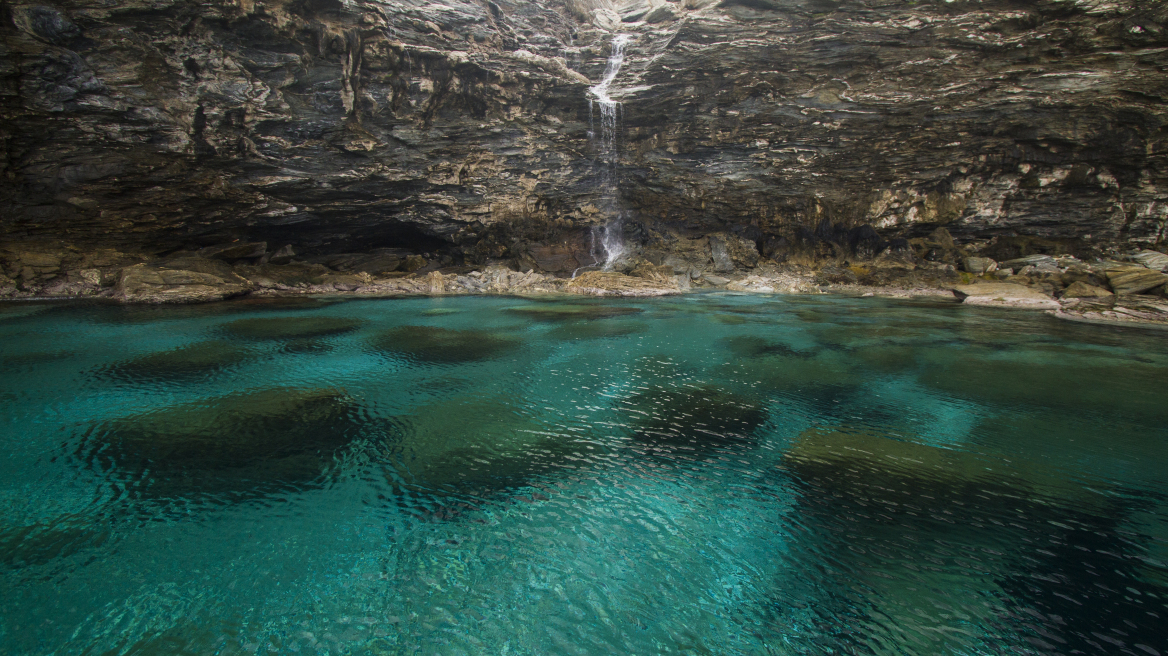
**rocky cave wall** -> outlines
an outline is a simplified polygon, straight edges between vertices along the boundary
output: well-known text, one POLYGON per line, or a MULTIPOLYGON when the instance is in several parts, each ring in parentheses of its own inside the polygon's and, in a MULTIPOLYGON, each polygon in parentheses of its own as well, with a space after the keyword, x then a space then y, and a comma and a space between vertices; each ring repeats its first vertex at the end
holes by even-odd
POLYGON ((556 273, 587 263, 589 229, 613 219, 602 212, 588 86, 599 80, 615 32, 636 35, 611 95, 621 102, 619 193, 628 240, 647 251, 692 248, 688 242, 746 244, 777 260, 806 249, 825 256, 924 235, 943 225, 960 243, 1014 249, 999 256, 1161 245, 1168 239, 1168 7, 1142 0, 548 0, 417 0, 60 1, 54 4, 0 4, 0 240, 9 250, 49 244, 100 260, 99 253, 152 257, 237 241, 292 245, 299 254, 365 251, 383 247, 438 255, 451 264, 505 259, 556 273))

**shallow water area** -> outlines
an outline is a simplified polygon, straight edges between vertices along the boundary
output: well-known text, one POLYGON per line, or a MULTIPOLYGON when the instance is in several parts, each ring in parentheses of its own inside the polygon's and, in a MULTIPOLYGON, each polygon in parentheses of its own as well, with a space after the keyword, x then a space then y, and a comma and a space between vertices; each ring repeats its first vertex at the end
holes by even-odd
POLYGON ((87 304, 21 305, 0 313, 0 502, 0 652, 15 654, 245 653, 360 654, 777 654, 1168 653, 1168 345, 1157 331, 1070 324, 1036 313, 870 298, 764 296, 712 293, 668 298, 606 301, 485 297, 443 297, 127 309, 87 304))

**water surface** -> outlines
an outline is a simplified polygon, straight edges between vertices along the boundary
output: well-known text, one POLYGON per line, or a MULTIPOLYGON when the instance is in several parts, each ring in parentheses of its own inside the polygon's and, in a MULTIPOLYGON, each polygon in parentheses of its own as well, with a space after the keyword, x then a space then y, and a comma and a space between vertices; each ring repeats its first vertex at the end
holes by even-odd
POLYGON ((1059 322, 1042 314, 971 308, 945 302, 707 294, 639 301, 473 298, 225 303, 200 307, 150 308, 65 304, 0 306, 0 646, 10 654, 651 654, 930 654, 1105 653, 1168 654, 1168 346, 1160 333, 1059 322))

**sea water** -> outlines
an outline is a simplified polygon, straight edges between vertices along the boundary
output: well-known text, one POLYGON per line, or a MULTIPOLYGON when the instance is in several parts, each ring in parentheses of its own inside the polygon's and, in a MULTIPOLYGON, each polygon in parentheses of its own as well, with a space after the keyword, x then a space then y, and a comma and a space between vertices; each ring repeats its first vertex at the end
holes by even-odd
POLYGON ((499 297, 246 301, 191 307, 13 304, 0 305, 0 652, 7 654, 865 654, 1168 653, 1168 345, 1162 333, 1065 323, 1041 314, 969 308, 951 302, 708 294, 637 301, 499 297))

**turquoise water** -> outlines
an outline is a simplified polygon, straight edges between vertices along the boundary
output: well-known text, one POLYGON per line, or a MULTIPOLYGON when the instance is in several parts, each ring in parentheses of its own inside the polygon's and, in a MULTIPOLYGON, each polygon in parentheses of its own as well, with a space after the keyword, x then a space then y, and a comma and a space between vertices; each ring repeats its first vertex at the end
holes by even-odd
POLYGON ((1065 323, 1040 314, 970 308, 946 302, 710 294, 636 301, 546 300, 490 297, 244 302, 164 308, 50 304, 0 306, 0 652, 8 654, 932 654, 1103 653, 1168 654, 1168 342, 1161 333, 1065 323))

